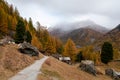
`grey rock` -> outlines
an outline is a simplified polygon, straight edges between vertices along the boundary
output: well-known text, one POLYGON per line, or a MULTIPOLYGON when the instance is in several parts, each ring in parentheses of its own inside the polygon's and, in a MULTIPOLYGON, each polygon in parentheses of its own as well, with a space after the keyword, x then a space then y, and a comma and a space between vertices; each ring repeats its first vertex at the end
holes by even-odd
POLYGON ((11 37, 7 36, 3 37, 3 39, 0 39, 0 46, 2 46, 9 43, 11 40, 11 42, 14 41, 11 37))
POLYGON ((120 80, 120 73, 115 71, 116 70, 109 68, 111 69, 106 69, 105 72, 105 74, 111 77, 115 80, 120 80))
POLYGON ((106 69, 105 72, 105 74, 111 77, 113 77, 113 69, 106 69))
POLYGON ((30 44, 31 43, 24 42, 18 45, 19 47, 19 51, 25 54, 27 54, 31 56, 38 56, 39 52, 39 50, 35 47, 30 44))
POLYGON ((85 60, 81 61, 81 62, 80 66, 81 70, 85 71, 96 76, 96 72, 97 74, 94 64, 94 62, 89 60, 85 60))

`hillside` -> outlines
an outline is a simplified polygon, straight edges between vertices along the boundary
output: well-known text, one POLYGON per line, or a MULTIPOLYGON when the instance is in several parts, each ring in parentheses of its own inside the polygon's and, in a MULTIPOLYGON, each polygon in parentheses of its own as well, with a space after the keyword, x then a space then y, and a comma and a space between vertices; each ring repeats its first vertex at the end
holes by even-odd
POLYGON ((117 26, 113 29, 101 37, 96 43, 96 45, 101 45, 103 42, 108 41, 112 43, 114 47, 115 48, 120 49, 120 36, 119 38, 120 34, 120 25, 117 26))
MULTIPOLYGON (((111 53, 111 61, 112 61, 112 56, 113 56, 113 60, 119 60, 120 58, 120 25, 110 31, 106 28, 102 26, 97 24, 94 22, 89 20, 83 21, 74 22, 74 20, 72 19, 67 18, 67 16, 63 18, 65 18, 71 20, 67 22, 59 18, 54 20, 55 19, 52 20, 58 25, 53 24, 49 24, 52 25, 56 25, 51 27, 53 28, 47 29, 50 26, 41 26, 42 22, 47 23, 51 23, 52 21, 49 20, 53 17, 57 16, 56 14, 48 13, 50 11, 48 10, 41 10, 43 3, 42 4, 40 0, 41 5, 39 9, 38 5, 37 7, 38 3, 33 7, 34 1, 28 1, 32 3, 25 4, 26 6, 19 6, 24 8, 22 9, 27 8, 29 9, 23 10, 21 12, 22 14, 28 12, 26 16, 22 17, 16 7, 7 3, 7 0, 0 0, 0 80, 7 80, 21 70, 22 70, 28 66, 28 67, 33 63, 34 63, 36 59, 40 59, 44 56, 42 54, 49 56, 47 60, 47 58, 41 59, 39 63, 27 70, 29 75, 29 76, 40 73, 42 74, 38 75, 38 80, 110 80, 112 79, 103 74, 105 74, 105 69, 108 68, 112 68, 116 70, 120 71, 120 62, 110 62, 106 65, 101 63, 101 58, 103 58, 107 59, 106 57, 102 56, 101 57, 101 52, 105 52, 103 51, 105 50, 101 51, 102 47, 101 49, 102 44, 106 41, 109 41, 113 46, 113 55, 111 53), (80 63, 78 63, 82 60, 92 60, 95 64, 98 72, 97 76, 94 76, 83 71, 78 67, 80 63), (50 56, 58 57, 57 58, 60 56, 68 57, 70 61, 71 59, 72 65, 69 65, 58 60, 50 56), (36 25, 34 21, 34 20, 38 20, 34 18, 40 18, 41 23, 37 21, 36 25), (27 43, 28 41, 29 46, 23 45, 20 44, 22 43, 27 43), (59 19, 64 23, 57 24, 57 23, 57 19, 59 22, 59 19), (36 13, 37 9, 42 11, 40 11, 42 13, 36 13), (33 21, 31 17, 33 14, 38 17, 33 17, 33 21), (42 66, 42 68, 40 72, 38 71, 41 67, 42 66), (35 72, 33 73, 32 73, 33 68, 35 72), (45 15, 46 12, 49 16, 45 15), (33 11, 31 12, 27 11, 29 10, 33 11), (28 7, 27 7, 28 4, 30 6, 28 7), (46 16, 46 19, 43 17, 46 16), (40 14, 44 13, 44 15, 40 14), (52 17, 48 17, 51 15, 52 17), (37 72, 36 70, 35 68, 37 68, 37 72), (42 65, 44 62, 43 67, 42 65), (32 5, 33 8, 31 8, 32 5), (43 53, 39 54, 41 52, 43 53), (25 46, 24 48, 22 47, 25 46), (26 54, 21 54, 24 53, 26 54), (24 55, 27 54, 29 55, 24 55), (30 71, 31 73, 28 72, 30 71)), ((16 2, 20 0, 16 0, 15 6, 16 5, 22 2, 16 2)), ((108 48, 108 50, 109 51, 105 53, 110 53, 108 48)), ((108 54, 104 56, 108 56, 110 54, 108 54)), ((22 74, 24 75, 22 76, 28 76, 26 75, 22 74)), ((49 2, 47 2, 46 6, 49 2)), ((59 10, 55 10, 58 11, 59 13, 59 10)), ((57 5, 56 2, 55 5, 57 5)), ((55 1, 58 2, 60 1, 55 1)), ((111 51, 112 53, 112 48, 111 51)))
POLYGON ((68 38, 71 38, 76 44, 76 45, 80 46, 84 46, 89 45, 93 43, 104 34, 100 34, 102 33, 96 31, 89 28, 80 28, 75 30, 74 30, 68 33, 61 37, 62 41, 65 42, 66 42, 68 38))
POLYGON ((19 47, 15 44, 10 44, 8 45, 0 46, 0 80, 8 80, 8 78, 14 75, 19 71, 33 63, 35 59, 34 58, 27 55, 21 53, 17 50, 18 48, 19 47))
POLYGON ((65 43, 67 40, 67 39, 71 38, 76 44, 78 46, 84 46, 89 45, 93 43, 98 39, 109 31, 108 29, 93 22, 93 21, 88 20, 86 21, 77 22, 71 23, 65 23, 59 24, 53 27, 48 29, 51 35, 52 35, 59 38, 65 43))
POLYGON ((108 77, 104 75, 100 75, 94 76, 89 74, 85 72, 80 70, 77 66, 73 65, 72 66, 65 63, 59 61, 54 58, 50 57, 43 65, 42 70, 41 68, 42 74, 38 75, 38 79, 36 80, 113 80, 108 77))
POLYGON ((100 25, 99 25, 92 21, 88 20, 85 21, 82 21, 70 23, 64 23, 58 24, 54 26, 53 26, 48 29, 51 34, 56 36, 61 35, 63 34, 64 35, 63 33, 65 33, 81 28, 88 28, 96 31, 104 34, 108 32, 110 30, 106 28, 100 25), (58 34, 55 33, 60 33, 58 34))

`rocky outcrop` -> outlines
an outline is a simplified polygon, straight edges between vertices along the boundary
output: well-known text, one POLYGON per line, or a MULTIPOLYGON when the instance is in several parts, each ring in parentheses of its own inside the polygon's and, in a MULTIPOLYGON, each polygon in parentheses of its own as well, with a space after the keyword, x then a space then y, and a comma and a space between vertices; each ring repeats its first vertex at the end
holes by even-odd
POLYGON ((111 69, 106 69, 105 72, 105 74, 111 77, 115 80, 120 80, 120 72, 116 72, 115 70, 111 69))
POLYGON ((85 60, 81 61, 81 62, 80 66, 81 70, 85 71, 91 74, 96 75, 96 70, 94 64, 94 62, 89 60, 85 60))
POLYGON ((31 43, 24 42, 18 45, 19 47, 19 51, 25 54, 27 54, 31 56, 38 56, 39 54, 39 50, 35 47, 30 44, 31 43))

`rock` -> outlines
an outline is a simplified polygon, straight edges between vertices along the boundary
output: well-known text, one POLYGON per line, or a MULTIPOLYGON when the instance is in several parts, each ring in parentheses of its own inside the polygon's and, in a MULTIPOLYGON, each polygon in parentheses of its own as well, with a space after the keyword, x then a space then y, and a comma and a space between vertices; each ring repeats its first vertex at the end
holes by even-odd
POLYGON ((106 69, 105 72, 105 74, 111 77, 115 80, 120 80, 120 73, 115 71, 116 70, 110 69, 106 69))
POLYGON ((0 40, 0 45, 8 44, 9 42, 13 42, 14 41, 11 37, 7 36, 4 37, 4 38, 0 40))
POLYGON ((106 69, 105 72, 105 74, 111 77, 113 77, 113 69, 106 69))
POLYGON ((35 47, 30 44, 31 43, 24 42, 18 45, 19 47, 19 51, 25 54, 27 54, 31 56, 38 56, 39 54, 39 50, 35 47))
POLYGON ((80 66, 81 70, 85 71, 96 76, 96 70, 94 64, 94 62, 89 60, 85 60, 81 61, 81 62, 80 66))

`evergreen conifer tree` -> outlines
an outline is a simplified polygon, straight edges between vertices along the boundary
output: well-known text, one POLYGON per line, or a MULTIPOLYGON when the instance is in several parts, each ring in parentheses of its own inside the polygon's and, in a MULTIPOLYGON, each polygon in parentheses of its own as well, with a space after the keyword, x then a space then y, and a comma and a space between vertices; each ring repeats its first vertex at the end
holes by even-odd
POLYGON ((113 59, 113 49, 112 44, 108 42, 104 42, 103 47, 102 45, 101 57, 101 61, 106 64, 111 60, 113 59))
POLYGON ((25 27, 24 22, 20 19, 17 24, 16 29, 15 39, 15 43, 17 43, 18 44, 23 42, 24 40, 25 31, 25 27))
POLYGON ((28 31, 26 31, 26 42, 27 42, 31 43, 32 37, 30 32, 28 31))

